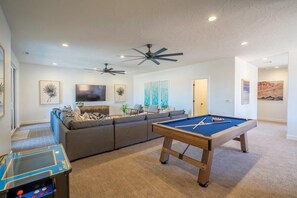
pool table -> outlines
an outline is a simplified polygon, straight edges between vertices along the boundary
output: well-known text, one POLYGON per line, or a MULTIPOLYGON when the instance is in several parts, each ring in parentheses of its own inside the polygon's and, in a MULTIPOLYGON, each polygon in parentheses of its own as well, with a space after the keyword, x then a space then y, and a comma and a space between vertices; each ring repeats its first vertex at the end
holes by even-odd
POLYGON ((214 151, 214 149, 231 140, 236 140, 241 142, 241 150, 246 153, 248 150, 247 131, 257 126, 257 120, 220 116, 211 114, 200 116, 167 121, 153 124, 153 132, 164 136, 164 140, 160 158, 160 162, 165 165, 169 159, 169 155, 171 155, 187 162, 199 168, 198 182, 200 186, 204 187, 208 186, 209 179, 214 151), (196 160, 185 155, 186 149, 182 154, 171 149, 173 139, 184 143, 201 148, 203 151, 201 161, 196 160))

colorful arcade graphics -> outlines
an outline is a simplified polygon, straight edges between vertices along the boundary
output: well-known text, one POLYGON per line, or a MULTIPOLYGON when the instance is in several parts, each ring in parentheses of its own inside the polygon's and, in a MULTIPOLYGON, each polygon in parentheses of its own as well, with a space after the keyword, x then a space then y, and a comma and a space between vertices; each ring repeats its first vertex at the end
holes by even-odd
POLYGON ((33 197, 37 198, 42 197, 69 197, 69 174, 71 171, 71 166, 62 145, 54 145, 46 147, 10 154, 3 158, 0 165, 0 198, 13 197, 31 198, 33 197))

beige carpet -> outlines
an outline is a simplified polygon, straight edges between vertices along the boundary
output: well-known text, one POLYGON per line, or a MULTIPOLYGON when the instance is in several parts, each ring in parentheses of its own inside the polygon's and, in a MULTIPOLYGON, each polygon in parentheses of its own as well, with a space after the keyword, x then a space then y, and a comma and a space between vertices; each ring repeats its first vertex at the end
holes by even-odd
MULTIPOLYGON (((258 127, 248 133, 249 141, 249 153, 243 153, 239 151, 239 142, 231 141, 215 151, 209 188, 201 188, 196 182, 198 173, 198 169, 178 159, 171 157, 167 165, 160 165, 159 160, 162 138, 111 152, 79 160, 72 163, 73 171, 70 176, 70 185, 71 197, 75 198, 92 197, 297 197, 297 141, 285 140, 286 130, 286 126, 284 125, 261 122, 258 127)), ((194 147, 190 147, 187 154, 195 158, 200 158, 201 154, 201 150, 194 147)), ((183 151, 186 145, 175 141, 174 146, 176 150, 183 151)))
POLYGON ((23 126, 15 132, 15 133, 12 138, 11 148, 13 152, 15 152, 42 147, 50 145, 55 144, 55 140, 54 139, 53 134, 51 131, 49 123, 44 123, 42 124, 38 124, 23 126), (24 138, 24 136, 24 131, 28 137, 24 138))
POLYGON ((31 131, 27 130, 20 130, 16 132, 15 132, 13 136, 12 137, 12 141, 16 141, 23 140, 27 139, 29 136, 29 132, 31 131))

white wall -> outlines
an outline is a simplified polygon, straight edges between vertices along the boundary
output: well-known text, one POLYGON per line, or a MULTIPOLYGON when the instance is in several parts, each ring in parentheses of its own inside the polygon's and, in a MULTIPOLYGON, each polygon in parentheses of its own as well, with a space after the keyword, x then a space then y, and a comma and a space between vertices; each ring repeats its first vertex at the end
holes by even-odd
POLYGON ((288 76, 288 105, 287 124, 287 130, 288 128, 287 134, 287 138, 297 140, 297 113, 296 115, 297 109, 297 60, 297 50, 293 51, 290 51, 289 54, 288 76))
POLYGON ((5 83, 4 81, 5 89, 5 112, 4 116, 0 118, 0 156, 4 154, 6 154, 10 152, 11 142, 10 130, 11 126, 11 115, 10 108, 11 104, 10 99, 10 88, 11 84, 10 79, 10 73, 11 51, 11 33, 4 14, 0 5, 0 45, 4 48, 5 52, 5 83))
POLYGON ((144 74, 136 75, 135 74, 133 82, 134 88, 134 103, 144 104, 144 83, 154 81, 169 80, 169 107, 177 109, 184 109, 188 113, 192 114, 193 104, 193 97, 192 84, 194 80, 205 78, 209 78, 209 100, 208 104, 209 113, 222 115, 233 116, 234 114, 234 58, 227 58, 218 60, 202 63, 192 65, 173 69, 144 74))
POLYGON ((253 119, 257 119, 257 92, 258 72, 258 68, 255 66, 242 60, 237 57, 235 57, 235 76, 234 80, 235 88, 235 103, 234 101, 235 107, 235 112, 234 116, 237 117, 253 119), (246 104, 242 105, 241 102, 241 83, 242 79, 250 81, 250 97, 249 104, 246 104))
POLYGON ((282 67, 278 69, 273 68, 267 69, 259 69, 258 82, 265 81, 284 81, 284 96, 283 101, 270 101, 258 100, 258 118, 259 120, 263 120, 281 122, 287 122, 287 104, 288 96, 287 98, 288 88, 288 69, 287 67, 283 68, 282 67))
POLYGON ((35 123, 40 122, 49 122, 49 112, 54 107, 62 107, 65 105, 75 105, 75 84, 92 84, 107 85, 106 102, 85 102, 85 105, 110 105, 110 114, 116 114, 120 112, 120 106, 124 103, 114 103, 114 84, 126 84, 127 88, 127 99, 126 103, 131 107, 133 103, 133 88, 132 84, 133 80, 131 75, 119 75, 113 76, 108 74, 100 75, 99 73, 75 69, 68 69, 50 66, 44 66, 28 64, 20 64, 20 116, 21 124, 35 123), (39 96, 39 80, 55 80, 61 82, 61 105, 40 105, 39 96))

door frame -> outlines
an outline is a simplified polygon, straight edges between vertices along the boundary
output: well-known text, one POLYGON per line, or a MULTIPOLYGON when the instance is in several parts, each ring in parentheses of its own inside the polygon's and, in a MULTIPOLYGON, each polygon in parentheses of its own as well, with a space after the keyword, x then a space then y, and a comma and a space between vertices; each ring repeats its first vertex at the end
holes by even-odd
POLYGON ((210 106, 210 77, 203 77, 199 78, 192 80, 192 85, 191 83, 192 89, 192 116, 196 115, 195 114, 195 102, 194 104, 195 97, 194 99, 195 95, 195 90, 194 85, 196 80, 207 80, 207 113, 210 114, 210 110, 209 112, 210 106))

